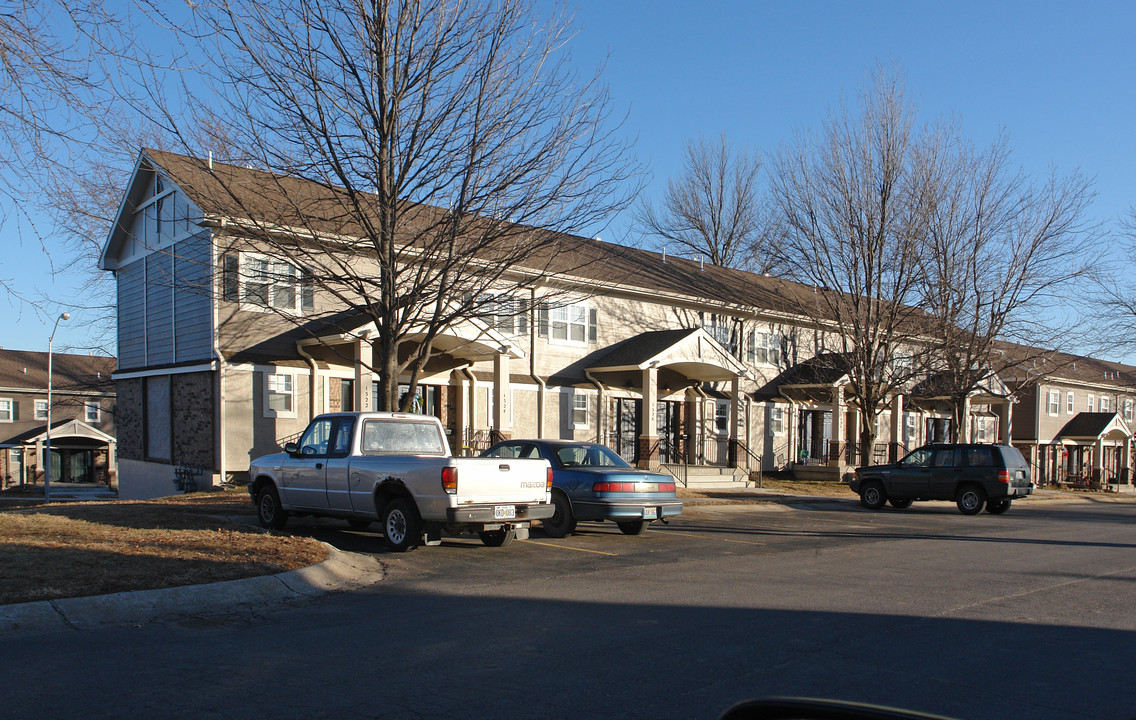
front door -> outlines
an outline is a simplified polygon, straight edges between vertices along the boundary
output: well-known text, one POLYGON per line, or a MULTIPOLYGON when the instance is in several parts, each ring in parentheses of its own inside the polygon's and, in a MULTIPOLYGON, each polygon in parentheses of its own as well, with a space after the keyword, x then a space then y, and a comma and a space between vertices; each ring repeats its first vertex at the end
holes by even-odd
POLYGON ((682 403, 674 401, 658 401, 657 406, 657 427, 659 435, 659 458, 661 463, 675 463, 681 461, 680 453, 681 449, 679 440, 680 432, 680 416, 682 403))
POLYGON ((631 398, 616 398, 612 418, 613 426, 611 436, 612 449, 629 463, 636 464, 638 457, 639 415, 639 401, 631 398))

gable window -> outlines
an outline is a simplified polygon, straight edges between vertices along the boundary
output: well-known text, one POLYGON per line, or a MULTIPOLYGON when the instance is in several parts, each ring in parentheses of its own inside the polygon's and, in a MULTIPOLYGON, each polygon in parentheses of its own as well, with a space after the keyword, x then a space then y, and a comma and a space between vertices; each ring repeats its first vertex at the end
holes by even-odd
POLYGON ((86 401, 84 404, 84 413, 85 421, 89 423, 96 423, 100 421, 100 406, 98 401, 86 401))
POLYGON ((1095 409, 1095 395, 1089 394, 1087 397, 1087 412, 1095 412, 1094 407, 1095 409))
POLYGON ((0 399, 0 422, 11 422, 15 419, 14 404, 12 399, 8 398, 0 399))
POLYGON ((580 393, 575 393, 572 398, 572 421, 575 428, 588 427, 589 419, 589 408, 588 395, 580 393))
POLYGON ((34 400, 34 420, 48 420, 48 400, 34 400))
POLYGON ((264 412, 264 417, 296 418, 293 375, 285 373, 265 373, 264 389, 265 393, 264 412))
POLYGON ((223 262, 223 293, 226 299, 231 299, 237 284, 228 273, 239 268, 240 285, 240 300, 243 306, 255 308, 270 308, 284 312, 297 314, 314 309, 314 291, 310 273, 285 262, 242 252, 236 264, 226 256, 223 262))
POLYGON ((1048 393, 1048 406, 1047 411, 1050 416, 1055 416, 1059 414, 1060 392, 1057 390, 1050 390, 1048 393))
POLYGON ((1074 414, 1075 403, 1075 399, 1074 392, 1068 391, 1066 395, 1066 412, 1070 415, 1074 414))

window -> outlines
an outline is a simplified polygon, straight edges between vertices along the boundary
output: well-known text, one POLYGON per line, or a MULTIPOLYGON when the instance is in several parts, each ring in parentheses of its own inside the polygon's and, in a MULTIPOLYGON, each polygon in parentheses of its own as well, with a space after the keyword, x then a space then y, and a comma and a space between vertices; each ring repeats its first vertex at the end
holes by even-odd
MULTIPOLYGON (((243 253, 240 257, 241 299, 243 304, 254 307, 270 308, 296 314, 314 309, 314 291, 310 274, 286 262, 243 253)), ((234 283, 231 276, 222 276, 223 293, 227 299, 231 296, 234 283)), ((231 272, 233 262, 226 259, 223 263, 223 273, 231 272)))
POLYGON ((14 404, 12 399, 4 398, 6 399, 0 399, 0 422, 11 422, 15 419, 14 404))
POLYGON ((915 443, 916 437, 917 413, 904 412, 904 443, 909 447, 915 443))
POLYGON ((770 410, 770 421, 769 425, 771 434, 776 435, 782 435, 784 432, 784 408, 774 406, 770 410))
POLYGON ((473 313, 482 317, 495 329, 501 332, 512 335, 524 335, 529 333, 529 311, 530 303, 524 299, 517 299, 504 295, 497 295, 481 293, 471 305, 473 313))
POLYGON ((100 406, 98 401, 88 401, 84 403, 84 409, 85 421, 89 423, 96 423, 100 421, 100 406))
POLYGON ((1095 404, 1095 395, 1089 394, 1087 397, 1087 412, 1094 412, 1095 404))
POLYGON ((753 335, 751 361, 767 364, 780 365, 782 336, 778 333, 757 332, 753 335))
POLYGON ((293 376, 289 374, 265 373, 265 394, 264 417, 296 417, 293 387, 293 376))
POLYGON ((34 400, 34 420, 48 420, 48 400, 34 400))
POLYGON ((1100 401, 1099 407, 1099 411, 1103 413, 1110 412, 1111 403, 1110 402, 1110 398, 1106 396, 1101 396, 1100 401))
POLYGON ((711 314, 702 317, 701 326, 720 344, 730 353, 734 356, 738 356, 737 336, 735 332, 735 322, 732 317, 716 314, 711 314))
POLYGON ((990 442, 990 436, 992 435, 993 423, 993 418, 979 416, 975 420, 974 441, 978 443, 983 443, 990 442))
POLYGON ((1075 402, 1075 397, 1073 391, 1068 391, 1066 395, 1066 408, 1067 414, 1071 415, 1074 414, 1075 402))
POLYGON ((555 340, 577 343, 585 343, 587 328, 587 308, 583 305, 577 304, 573 305, 550 308, 550 337, 555 340))
POLYGON ((1123 401, 1123 415, 1125 420, 1130 421, 1133 419, 1133 402, 1131 398, 1125 398, 1123 401))
POLYGON ((717 402, 715 408, 715 430, 720 435, 724 435, 728 434, 729 428, 729 402, 717 402))
POLYGON ((312 423, 304 432, 299 443, 299 450, 301 455, 307 457, 321 457, 327 455, 331 438, 333 420, 329 419, 323 419, 312 423))
POLYGON ((572 397, 572 422, 575 427, 587 427, 589 422, 589 409, 588 396, 580 393, 575 393, 572 397))
POLYGON ((1060 392, 1056 390, 1050 390, 1048 393, 1048 414, 1051 416, 1055 416, 1059 414, 1060 392))

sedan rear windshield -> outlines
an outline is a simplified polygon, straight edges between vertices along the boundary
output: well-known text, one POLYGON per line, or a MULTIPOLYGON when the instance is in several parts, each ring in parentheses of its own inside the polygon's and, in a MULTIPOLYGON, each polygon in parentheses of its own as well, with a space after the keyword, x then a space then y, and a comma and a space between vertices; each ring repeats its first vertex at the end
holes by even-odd
POLYGON ((555 447, 556 456, 563 468, 579 467, 615 467, 626 468, 631 467, 625 460, 613 451, 605 446, 596 444, 581 444, 555 447))

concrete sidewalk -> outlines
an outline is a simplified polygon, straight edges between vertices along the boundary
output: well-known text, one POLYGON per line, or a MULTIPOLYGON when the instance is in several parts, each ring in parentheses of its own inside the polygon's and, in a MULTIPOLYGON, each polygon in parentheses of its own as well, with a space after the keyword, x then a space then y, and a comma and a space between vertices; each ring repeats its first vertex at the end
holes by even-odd
POLYGON ((68 630, 81 630, 126 623, 139 624, 175 616, 200 617, 277 605, 315 597, 331 592, 361 587, 381 581, 385 575, 381 563, 370 556, 340 551, 325 543, 330 555, 324 562, 289 572, 200 585, 116 593, 107 595, 59 599, 0 606, 0 636, 50 633, 68 630))

